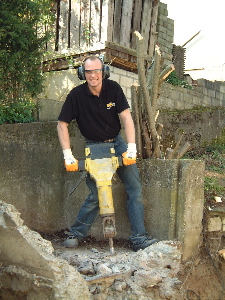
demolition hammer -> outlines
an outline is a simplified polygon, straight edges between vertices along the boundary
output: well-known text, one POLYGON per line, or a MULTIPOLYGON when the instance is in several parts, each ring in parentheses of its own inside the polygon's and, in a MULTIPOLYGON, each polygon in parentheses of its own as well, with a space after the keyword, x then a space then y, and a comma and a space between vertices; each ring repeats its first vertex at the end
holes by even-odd
MULTIPOLYGON (((113 238, 116 236, 115 218, 115 214, 113 202, 112 191, 112 178, 116 171, 119 166, 122 166, 122 158, 115 156, 115 151, 113 143, 99 143, 95 144, 89 144, 85 149, 85 160, 78 162, 79 171, 85 171, 90 174, 91 178, 95 180, 98 192, 98 196, 100 212, 100 216, 102 217, 103 233, 104 237, 109 238, 110 253, 114 254, 113 238)), ((80 180, 72 190, 71 190, 69 195, 71 195, 82 179, 82 175, 80 180)))

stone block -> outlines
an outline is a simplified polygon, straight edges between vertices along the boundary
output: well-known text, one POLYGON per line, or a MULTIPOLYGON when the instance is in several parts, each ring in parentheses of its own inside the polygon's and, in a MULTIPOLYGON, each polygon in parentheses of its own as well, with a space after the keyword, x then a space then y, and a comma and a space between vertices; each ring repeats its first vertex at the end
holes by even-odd
POLYGON ((225 217, 223 217, 222 220, 222 231, 225 231, 225 217))
POLYGON ((215 94, 216 96, 215 91, 216 90, 209 89, 208 88, 207 95, 210 97, 215 98, 215 94))
POLYGON ((110 75, 110 79, 115 80, 113 81, 119 82, 120 80, 121 75, 117 74, 118 73, 111 72, 110 75))
POLYGON ((161 239, 176 239, 183 242, 183 258, 184 260, 191 256, 198 248, 202 241, 201 240, 202 225, 204 198, 204 162, 200 161, 184 160, 147 160, 141 171, 144 195, 151 195, 147 203, 146 201, 146 219, 147 229, 150 234, 161 239))
POLYGON ((134 82, 134 81, 133 79, 129 77, 121 76, 120 79, 120 85, 127 88, 130 88, 131 86, 134 82))
POLYGON ((221 84, 220 88, 220 92, 224 94, 225 94, 225 84, 221 84))
POLYGON ((216 231, 221 231, 222 229, 222 221, 220 217, 210 217, 208 223, 208 230, 209 232, 216 231))
POLYGON ((39 106, 38 110, 39 120, 42 121, 54 121, 58 120, 58 117, 60 113, 64 101, 60 101, 51 99, 40 99, 38 100, 39 106))
POLYGON ((216 92, 215 94, 215 98, 220 100, 221 102, 223 100, 224 94, 220 92, 216 92))

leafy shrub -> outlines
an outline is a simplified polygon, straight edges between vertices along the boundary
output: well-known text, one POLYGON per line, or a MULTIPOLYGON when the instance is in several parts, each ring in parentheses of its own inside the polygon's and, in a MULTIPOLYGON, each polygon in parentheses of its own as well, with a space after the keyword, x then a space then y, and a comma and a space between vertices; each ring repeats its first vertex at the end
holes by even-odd
POLYGON ((45 50, 45 46, 50 37, 49 26, 53 20, 52 8, 53 0, 1 0, 0 3, 0 106, 0 124, 6 123, 23 122, 29 122, 34 119, 33 115, 34 109, 34 104, 29 100, 39 94, 43 89, 43 82, 44 78, 42 74, 41 65, 42 57, 45 50))
POLYGON ((35 118, 37 106, 34 102, 30 101, 32 100, 27 100, 25 101, 17 101, 13 102, 5 103, 0 106, 0 125, 4 124, 5 123, 27 123, 31 122, 36 121, 36 116, 35 118))
POLYGON ((173 71, 173 73, 172 71, 168 77, 167 76, 166 82, 171 84, 175 86, 178 86, 189 89, 192 89, 192 86, 188 84, 189 83, 185 81, 180 79, 177 75, 175 71, 173 71))

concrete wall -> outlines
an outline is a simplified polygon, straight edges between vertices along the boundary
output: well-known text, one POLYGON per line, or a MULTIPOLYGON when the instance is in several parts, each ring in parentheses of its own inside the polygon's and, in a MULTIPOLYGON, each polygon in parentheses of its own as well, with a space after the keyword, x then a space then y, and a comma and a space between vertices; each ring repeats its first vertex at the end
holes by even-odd
MULTIPOLYGON (((84 180, 72 195, 68 197, 69 192, 81 175, 79 172, 72 173, 64 171, 62 152, 60 148, 56 131, 56 122, 46 122, 38 123, 7 125, 1 125, 0 138, 0 147, 1 151, 0 162, 0 178, 1 182, 0 195, 0 200, 14 205, 19 212, 26 225, 35 230, 46 232, 52 232, 67 228, 72 224, 81 205, 88 192, 84 180)), ((204 198, 203 193, 204 163, 196 161, 148 160, 139 164, 145 202, 146 220, 146 226, 149 233, 161 239, 177 239, 184 242, 187 234, 192 237, 191 248, 196 250, 196 244, 200 242, 200 238, 203 202, 204 198), (193 224, 193 216, 195 216, 195 220, 193 224)), ((113 181, 113 194, 116 213, 117 238, 128 238, 131 232, 126 210, 126 198, 124 187, 116 175, 113 181)), ((84 142, 75 123, 70 126, 73 154, 79 159, 83 159, 84 147, 84 142)), ((100 218, 93 227, 90 234, 102 239, 102 227, 100 218)), ((185 254, 190 255, 190 250, 185 254)))
POLYGON ((174 111, 166 111, 161 113, 158 118, 158 122, 164 125, 162 134, 162 138, 161 142, 164 150, 169 147, 174 146, 183 132, 184 134, 182 142, 188 141, 191 145, 191 147, 196 149, 205 145, 212 140, 220 136, 222 131, 225 127, 225 109, 207 109, 201 109, 182 110, 174 111))

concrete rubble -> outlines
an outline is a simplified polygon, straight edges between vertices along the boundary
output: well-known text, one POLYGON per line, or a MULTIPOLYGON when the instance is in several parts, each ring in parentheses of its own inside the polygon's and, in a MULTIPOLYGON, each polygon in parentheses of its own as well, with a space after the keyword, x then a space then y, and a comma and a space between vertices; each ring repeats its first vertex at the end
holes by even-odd
POLYGON ((115 255, 110 255, 109 250, 99 247, 88 249, 67 249, 60 245, 53 247, 51 243, 43 238, 36 232, 30 230, 24 223, 14 206, 0 201, 0 259, 1 263, 0 270, 0 298, 4 300, 24 299, 33 300, 50 300, 97 299, 117 300, 132 299, 146 300, 155 299, 184 299, 181 288, 182 284, 178 278, 181 263, 182 249, 180 242, 170 241, 161 241, 145 249, 135 253, 128 249, 116 249, 115 255))
POLYGON ((56 257, 51 242, 45 240, 36 232, 32 231, 24 224, 17 210, 11 205, 0 201, 0 263, 0 299, 7 300, 16 300, 20 299, 35 300, 63 300, 90 299, 90 294, 85 280, 75 268, 69 265, 67 261, 56 257))
POLYGON ((105 249, 97 250, 95 247, 89 250, 71 249, 67 249, 60 247, 55 251, 55 255, 66 260, 80 272, 88 283, 89 289, 92 294, 92 299, 105 299, 109 300, 118 299, 176 299, 182 299, 182 293, 180 289, 182 284, 176 276, 180 270, 181 258, 181 243, 172 241, 161 241, 145 249, 135 253, 128 249, 116 249, 115 255, 110 255, 109 250, 105 249))

